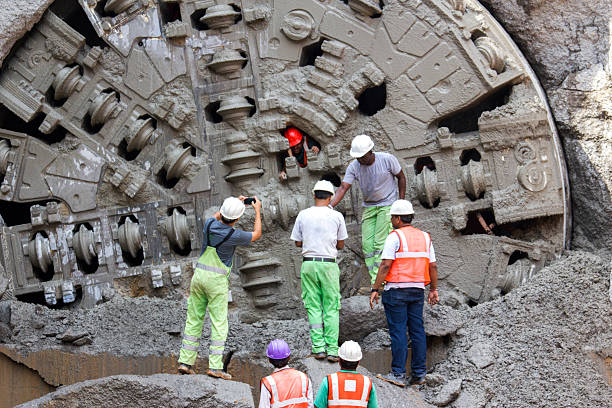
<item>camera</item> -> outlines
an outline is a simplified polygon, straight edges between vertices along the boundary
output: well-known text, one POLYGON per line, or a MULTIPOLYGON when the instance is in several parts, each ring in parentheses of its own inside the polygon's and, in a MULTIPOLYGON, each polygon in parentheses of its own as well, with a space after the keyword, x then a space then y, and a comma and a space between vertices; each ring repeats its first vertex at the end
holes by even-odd
POLYGON ((245 205, 249 205, 255 202, 257 200, 253 197, 248 197, 246 198, 245 198, 243 202, 244 202, 245 205))

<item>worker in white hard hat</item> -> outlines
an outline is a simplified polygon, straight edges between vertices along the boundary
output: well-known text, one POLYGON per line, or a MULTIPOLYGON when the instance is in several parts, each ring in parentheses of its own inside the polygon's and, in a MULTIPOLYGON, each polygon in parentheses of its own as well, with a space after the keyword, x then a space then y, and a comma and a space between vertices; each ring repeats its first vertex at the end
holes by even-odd
POLYGON ((333 208, 339 203, 354 182, 358 180, 363 196, 362 235, 362 248, 371 283, 375 280, 377 270, 380 265, 380 257, 385 240, 392 228, 389 219, 389 213, 390 205, 397 199, 404 199, 406 188, 406 179, 401 166, 397 158, 391 154, 382 152, 373 152, 374 143, 368 135, 359 135, 354 138, 351 146, 350 155, 355 158, 348 166, 343 180, 331 204, 333 208))
POLYGON ((233 228, 245 211, 245 196, 226 198, 219 211, 205 221, 204 225, 202 253, 198 261, 191 281, 185 328, 180 353, 178 370, 180 374, 196 374, 192 366, 196 359, 206 311, 208 310, 211 322, 208 375, 224 379, 231 379, 231 375, 223 370, 223 358, 224 347, 228 332, 228 307, 229 275, 231 270, 235 248, 239 246, 247 246, 262 236, 261 217, 261 202, 255 197, 251 198, 251 205, 255 211, 254 231, 248 232, 233 228))
POLYGON ((362 356, 361 346, 356 342, 350 340, 343 343, 338 351, 339 359, 340 371, 329 375, 324 379, 319 388, 314 404, 316 408, 339 407, 357 407, 378 408, 376 392, 374 385, 369 377, 360 374, 356 371, 362 356))
POLYGON ((406 200, 397 200, 390 208, 391 220, 394 229, 386 239, 382 255, 382 262, 372 289, 369 306, 374 307, 374 302, 378 303, 379 294, 385 284, 382 299, 391 339, 392 359, 392 373, 376 376, 381 379, 403 387, 408 382, 411 386, 425 383, 426 363, 426 339, 423 322, 424 288, 429 285, 428 302, 433 306, 438 302, 437 279, 438 274, 434 249, 429 234, 412 226, 414 211, 412 204, 406 200), (406 334, 407 328, 411 342, 411 378, 406 380, 406 364, 408 344, 406 334))
POLYGON ((314 205, 300 212, 296 219, 291 236, 296 246, 302 249, 301 281, 302 297, 309 321, 312 352, 316 359, 327 359, 335 363, 338 359, 339 312, 341 303, 340 286, 339 280, 340 272, 336 259, 339 250, 344 247, 344 241, 348 236, 344 218, 342 214, 330 208, 329 204, 334 194, 334 188, 330 181, 320 180, 313 187, 314 205))

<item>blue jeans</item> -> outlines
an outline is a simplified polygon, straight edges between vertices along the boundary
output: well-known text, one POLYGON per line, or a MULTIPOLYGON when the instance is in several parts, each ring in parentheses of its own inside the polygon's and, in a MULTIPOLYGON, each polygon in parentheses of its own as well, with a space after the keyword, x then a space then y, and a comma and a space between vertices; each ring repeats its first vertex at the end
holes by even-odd
POLYGON ((423 377, 426 373, 426 337, 424 329, 423 320, 424 290, 417 288, 401 288, 383 291, 382 300, 386 316, 391 339, 392 359, 392 372, 397 375, 405 375, 408 346, 406 333, 407 329, 412 343, 411 372, 412 377, 423 377))

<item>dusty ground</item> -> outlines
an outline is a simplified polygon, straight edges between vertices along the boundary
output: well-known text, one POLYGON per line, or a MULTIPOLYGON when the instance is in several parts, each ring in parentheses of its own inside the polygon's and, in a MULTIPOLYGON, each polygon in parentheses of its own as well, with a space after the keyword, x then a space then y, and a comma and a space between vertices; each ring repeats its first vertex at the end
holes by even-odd
MULTIPOLYGON (((435 367, 432 373, 434 381, 439 381, 438 374, 448 380, 463 379, 463 387, 457 407, 607 407, 612 405, 612 388, 608 382, 611 373, 609 359, 607 373, 602 373, 605 359, 612 355, 612 304, 609 298, 611 265, 600 257, 584 252, 571 252, 562 259, 539 273, 531 282, 494 301, 479 305, 465 312, 465 325, 452 337, 448 359, 435 367)), ((428 398, 433 401, 442 387, 425 387, 428 398)))

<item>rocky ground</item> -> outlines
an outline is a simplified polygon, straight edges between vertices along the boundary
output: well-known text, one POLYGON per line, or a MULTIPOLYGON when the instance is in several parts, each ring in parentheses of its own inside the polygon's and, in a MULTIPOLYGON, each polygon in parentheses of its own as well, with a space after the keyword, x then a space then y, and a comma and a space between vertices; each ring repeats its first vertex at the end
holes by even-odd
POLYGON ((479 305, 464 312, 465 324, 452 336, 447 359, 435 366, 428 378, 428 386, 424 388, 428 400, 441 406, 450 400, 451 389, 459 395, 453 407, 608 407, 612 405, 612 392, 609 361, 606 375, 604 359, 612 355, 612 306, 610 295, 611 264, 594 255, 584 252, 572 252, 540 273, 529 283, 496 300, 479 305))
MULTIPOLYGON (((569 252, 561 259, 543 270, 531 281, 501 298, 468 309, 456 310, 446 306, 427 307, 425 313, 429 339, 444 338, 447 344, 446 358, 431 368, 427 378, 427 385, 416 389, 401 389, 376 381, 384 406, 415 406, 490 407, 605 407, 612 405, 612 388, 609 383, 610 368, 605 361, 612 353, 612 305, 610 297, 611 264, 600 257, 586 252, 569 252)), ((177 351, 180 340, 180 326, 184 313, 183 303, 152 299, 124 299, 117 297, 95 309, 70 313, 12 301, 12 337, 3 339, 23 352, 52 347, 89 353, 108 351, 120 355, 143 356, 147 354, 169 354, 177 351), (85 336, 92 340, 77 348, 73 342, 85 336)), ((335 366, 308 358, 307 323, 301 320, 261 322, 249 325, 233 320, 228 348, 236 351, 235 360, 258 359, 270 338, 285 337, 293 347, 296 366, 308 372, 317 387, 324 375, 332 371, 335 366)), ((369 353, 388 346, 389 340, 380 308, 370 313, 365 297, 354 297, 343 302, 343 336, 355 335, 369 353)), ((53 398, 69 395, 93 385, 118 391, 108 394, 113 398, 137 384, 145 383, 159 392, 161 376, 145 377, 126 376, 116 380, 105 379, 60 389, 53 398)), ((169 375, 167 394, 172 395, 190 385, 169 375)), ((210 383, 198 376, 192 381, 210 383)))

